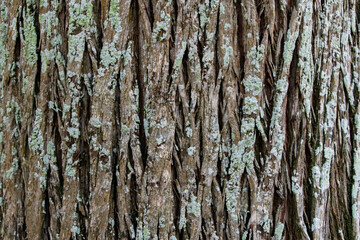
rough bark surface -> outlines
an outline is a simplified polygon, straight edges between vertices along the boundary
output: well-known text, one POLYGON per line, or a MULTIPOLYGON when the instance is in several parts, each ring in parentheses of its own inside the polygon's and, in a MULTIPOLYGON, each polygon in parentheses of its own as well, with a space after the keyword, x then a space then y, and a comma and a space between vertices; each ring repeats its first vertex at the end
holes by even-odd
POLYGON ((268 239, 360 239, 360 2, 355 0, 146 0, 1 0, 0 8, 0 239, 268 239))

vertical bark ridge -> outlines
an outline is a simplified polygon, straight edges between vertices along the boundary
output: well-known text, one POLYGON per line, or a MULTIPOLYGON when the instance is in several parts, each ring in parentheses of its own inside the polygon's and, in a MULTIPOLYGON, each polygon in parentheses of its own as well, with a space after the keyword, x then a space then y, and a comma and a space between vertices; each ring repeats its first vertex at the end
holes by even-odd
POLYGON ((0 6, 0 239, 359 239, 360 183, 359 157, 360 153, 359 56, 359 3, 354 0, 331 0, 321 1, 299 0, 287 1, 155 0, 3 0, 0 6))
POLYGON ((2 238, 23 238, 27 236, 25 232, 26 226, 24 210, 25 210, 24 202, 25 200, 22 173, 25 169, 24 166, 23 153, 20 152, 21 140, 20 135, 22 123, 21 121, 22 109, 20 108, 21 100, 18 96, 19 90, 19 84, 21 77, 21 70, 19 64, 21 52, 20 49, 20 26, 22 9, 19 0, 12 6, 8 5, 8 12, 4 9, 2 16, 3 21, 13 16, 12 25, 6 30, 7 34, 2 37, 3 44, 8 45, 9 49, 3 49, 4 53, 7 58, 3 58, 2 69, 8 69, 7 74, 3 74, 2 85, 2 97, 3 99, 1 112, 2 116, 1 123, 1 149, 2 189, 2 204, 4 213, 2 216, 1 227, 2 229, 1 234, 2 238), (12 144, 6 144, 6 142, 12 142, 12 144))
POLYGON ((146 87, 145 92, 145 131, 147 147, 147 152, 146 163, 142 177, 141 184, 137 231, 137 238, 142 239, 156 238, 167 239, 171 237, 173 230, 172 226, 174 221, 174 217, 172 213, 173 206, 172 181, 172 173, 171 169, 172 159, 172 154, 175 126, 175 90, 174 86, 176 80, 169 76, 170 68, 172 63, 171 56, 171 46, 170 41, 175 41, 176 44, 177 39, 171 39, 171 21, 174 14, 172 1, 150 1, 146 10, 144 1, 140 1, 140 17, 146 21, 142 29, 144 36, 144 46, 141 50, 146 52, 144 59, 145 66, 143 74, 146 87))
POLYGON ((91 131, 90 136, 90 168, 90 180, 91 186, 90 211, 89 238, 98 238, 100 239, 116 237, 111 235, 114 233, 115 216, 110 209, 111 201, 112 179, 116 176, 112 176, 112 165, 115 161, 111 160, 116 156, 117 142, 114 138, 117 136, 116 130, 118 124, 115 110, 117 101, 115 95, 119 83, 118 79, 122 72, 120 72, 122 62, 126 63, 131 62, 132 50, 129 40, 129 31, 127 27, 130 13, 130 1, 111 0, 102 5, 106 14, 103 23, 103 45, 101 51, 101 58, 99 66, 95 75, 91 112, 91 117, 89 122, 91 131), (119 16, 128 16, 123 19, 119 16))

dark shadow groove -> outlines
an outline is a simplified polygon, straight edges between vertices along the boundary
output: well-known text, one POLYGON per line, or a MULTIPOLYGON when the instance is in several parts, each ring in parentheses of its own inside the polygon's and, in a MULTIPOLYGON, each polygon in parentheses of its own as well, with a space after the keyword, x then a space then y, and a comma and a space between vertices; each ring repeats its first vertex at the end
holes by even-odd
POLYGON ((137 80, 139 91, 139 100, 138 113, 140 122, 139 129, 139 137, 141 153, 142 157, 143 166, 144 170, 146 166, 147 152, 147 142, 146 138, 144 122, 145 114, 145 94, 144 77, 141 72, 141 68, 140 67, 142 63, 141 54, 141 48, 139 39, 140 37, 140 25, 139 27, 140 15, 139 17, 140 11, 138 1, 134 0, 131 7, 132 11, 133 18, 134 24, 134 32, 133 39, 135 51, 135 56, 136 60, 135 64, 135 71, 134 73, 137 80))
MULTIPOLYGON (((154 0, 149 0, 148 3, 149 1, 148 7, 149 5, 149 9, 147 9, 147 12, 149 19, 151 27, 151 29, 153 29, 154 21, 155 21, 154 18, 153 2, 153 1, 154 0)), ((138 22, 137 20, 136 22, 138 22)), ((155 2, 156 4, 156 1, 155 2)))
POLYGON ((97 44, 96 45, 96 56, 97 64, 100 64, 101 56, 101 52, 103 45, 103 30, 102 23, 103 19, 101 19, 102 14, 102 1, 100 0, 95 0, 94 5, 94 13, 96 13, 95 17, 96 16, 100 16, 101 17, 96 17, 94 18, 97 30, 98 35, 96 37, 97 44))
POLYGON ((46 184, 46 188, 44 194, 43 194, 45 199, 43 200, 45 204, 44 204, 43 208, 44 213, 44 217, 42 225, 42 230, 41 235, 43 240, 47 240, 51 239, 50 236, 49 230, 50 224, 50 208, 49 195, 49 191, 50 181, 51 171, 50 166, 47 171, 46 184))
MULTIPOLYGON (((113 228, 114 232, 113 238, 118 239, 125 236, 120 236, 120 219, 118 205, 118 194, 117 188, 118 190, 117 173, 117 167, 120 163, 119 162, 120 157, 119 154, 120 150, 119 148, 120 144, 119 140, 121 139, 121 124, 115 124, 115 130, 113 134, 112 155, 112 161, 111 165, 112 167, 111 171, 112 171, 111 194, 111 199, 113 208, 114 224, 113 228)), ((115 93, 115 105, 114 109, 115 121, 117 123, 121 123, 121 97, 120 88, 116 86, 115 93)), ((116 76, 117 82, 117 86, 120 86, 120 73, 116 76)))
MULTIPOLYGON (((78 211, 80 230, 82 236, 87 236, 89 230, 85 227, 89 225, 89 216, 90 184, 90 148, 88 138, 88 128, 90 116, 91 108, 91 103, 88 89, 84 82, 84 78, 82 76, 81 81, 81 88, 82 96, 81 100, 79 104, 79 109, 83 109, 80 112, 80 128, 81 136, 79 143, 79 154, 80 152, 79 161, 79 165, 78 169, 79 173, 79 193, 81 200, 78 204, 78 211)), ((83 67, 82 71, 84 75, 90 73, 91 76, 93 76, 91 69, 91 62, 89 53, 88 44, 85 44, 84 54, 83 59, 83 67)))

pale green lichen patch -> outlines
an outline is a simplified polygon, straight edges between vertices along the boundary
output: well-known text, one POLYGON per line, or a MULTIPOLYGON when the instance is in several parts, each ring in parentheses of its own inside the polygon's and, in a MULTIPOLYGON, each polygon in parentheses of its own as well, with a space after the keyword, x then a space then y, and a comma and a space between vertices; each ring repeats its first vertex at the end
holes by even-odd
POLYGON ((330 178, 330 174, 331 168, 332 157, 328 157, 322 166, 321 169, 321 179, 320 184, 321 182, 321 187, 322 193, 330 187, 330 181, 329 183, 330 178))
POLYGON ((41 131, 42 116, 42 112, 41 109, 37 109, 36 112, 34 125, 32 133, 30 139, 29 137, 29 141, 30 149, 35 152, 42 152, 43 150, 43 137, 41 131))
POLYGON ((208 13, 206 9, 206 5, 202 4, 199 4, 199 10, 200 20, 200 24, 201 28, 205 28, 204 27, 210 20, 210 16, 209 18, 208 13))
POLYGON ((190 127, 186 127, 185 132, 186 132, 186 136, 189 138, 191 138, 193 134, 193 132, 191 128, 190 127))
POLYGON ((50 165, 54 170, 58 170, 58 168, 56 164, 56 153, 55 155, 56 148, 53 142, 50 140, 47 145, 47 153, 44 157, 44 159, 43 161, 45 165, 51 164, 50 165))
POLYGON ((214 51, 209 48, 210 47, 205 47, 204 50, 205 51, 203 56, 202 61, 204 62, 204 66, 209 67, 214 59, 214 51))
POLYGON ((81 27, 89 28, 91 26, 93 13, 93 8, 92 1, 88 1, 82 0, 80 4, 75 1, 76 0, 71 0, 69 4, 69 34, 71 34, 78 26, 81 27))
POLYGON ((53 110, 53 111, 57 112, 61 111, 58 107, 57 103, 55 102, 49 101, 48 105, 49 109, 53 110))
POLYGON ((12 161, 10 169, 6 171, 6 177, 9 179, 11 179, 14 173, 18 170, 19 166, 19 162, 17 158, 13 158, 12 161))
POLYGON ((23 79, 22 89, 21 90, 22 94, 25 94, 27 88, 28 82, 28 77, 24 76, 23 79))
POLYGON ((96 128, 100 128, 102 124, 100 120, 98 120, 100 119, 96 117, 92 117, 89 122, 90 124, 91 125, 96 128))
POLYGON ((358 211, 360 204, 360 202, 356 201, 358 202, 355 202, 352 206, 352 215, 353 219, 358 219, 359 217, 359 209, 358 211))
POLYGON ((110 1, 109 16, 107 21, 106 19, 104 26, 106 27, 108 23, 108 20, 110 23, 112 28, 118 33, 122 32, 121 19, 120 14, 119 16, 120 10, 120 0, 112 0, 110 1))
POLYGON ((287 40, 285 43, 284 48, 283 56, 284 62, 284 66, 289 67, 292 60, 294 48, 295 48, 295 43, 297 39, 298 35, 298 32, 293 33, 289 30, 287 34, 288 39, 287 40))
POLYGON ((292 177, 291 176, 292 184, 292 192, 296 195, 298 195, 302 193, 302 189, 300 184, 299 183, 299 176, 298 171, 297 173, 295 169, 294 172, 294 173, 292 177))
POLYGON ((40 29, 41 34, 45 33, 48 38, 51 38, 53 31, 58 25, 59 24, 59 20, 56 16, 56 12, 54 11, 48 11, 40 15, 39 18, 40 23, 44 26, 40 29))
MULTIPOLYGON (((288 87, 288 82, 286 78, 284 77, 285 78, 278 79, 276 85, 276 91, 275 100, 272 118, 271 119, 270 129, 270 133, 273 137, 274 141, 271 153, 275 158, 276 165, 277 164, 279 164, 281 160, 284 145, 285 137, 283 126, 281 125, 280 120, 282 118, 283 110, 282 106, 288 87)), ((278 169, 276 167, 273 171, 273 173, 277 173, 278 169)))
POLYGON ((314 218, 312 223, 311 230, 314 231, 320 229, 321 225, 321 220, 318 218, 314 218))
POLYGON ((146 240, 150 239, 150 233, 147 225, 145 225, 143 231, 143 239, 146 240))
POLYGON ((281 240, 282 238, 284 228, 284 224, 282 223, 280 223, 275 229, 274 236, 275 234, 275 239, 277 240, 281 240))
POLYGON ((197 197, 192 194, 190 200, 190 201, 187 206, 187 212, 188 214, 192 214, 196 217, 200 217, 201 213, 201 204, 197 201, 197 197))
POLYGON ((244 108, 244 113, 250 115, 254 113, 257 113, 258 111, 259 106, 258 105, 258 99, 255 97, 246 97, 245 100, 244 106, 243 110, 244 108))
POLYGON ((353 166, 354 172, 353 177, 352 194, 351 192, 352 198, 352 218, 357 221, 358 221, 359 217, 360 205, 359 197, 360 189, 359 184, 360 186, 360 150, 359 146, 360 138, 360 118, 359 111, 355 116, 355 141, 357 142, 357 146, 354 150, 353 162, 353 166))
POLYGON ((304 24, 303 35, 301 36, 298 65, 301 70, 300 90, 304 97, 304 107, 306 115, 309 119, 310 114, 311 100, 313 81, 314 70, 312 52, 312 34, 311 36, 312 28, 311 20, 312 16, 312 1, 308 1, 304 17, 304 24))
POLYGON ((74 162, 73 157, 77 149, 75 142, 74 145, 73 143, 69 149, 68 147, 68 150, 66 154, 66 159, 67 159, 65 171, 65 176, 69 177, 69 179, 77 180, 76 179, 76 170, 75 166, 77 165, 77 161, 75 161, 74 162))
POLYGON ((80 230, 81 230, 79 226, 78 228, 78 226, 74 224, 71 229, 70 231, 74 234, 80 235, 78 234, 80 234, 80 230))
POLYGON ((163 10, 164 11, 161 11, 160 21, 156 22, 156 26, 153 31, 152 36, 153 42, 155 43, 159 39, 159 41, 163 41, 168 35, 170 25, 171 17, 169 13, 167 13, 163 10), (161 37, 159 38, 159 36, 162 32, 163 33, 161 37))
POLYGON ((334 128, 335 123, 336 119, 337 103, 337 95, 336 93, 332 93, 332 100, 329 101, 326 105, 326 119, 324 126, 324 130, 327 131, 328 131, 334 128))
POLYGON ((312 169, 312 179, 314 180, 315 184, 320 182, 321 173, 320 168, 319 166, 314 166, 312 169))
POLYGON ((80 132, 78 128, 71 127, 70 126, 67 130, 70 136, 77 139, 78 137, 79 139, 80 133, 80 132))
POLYGON ((160 136, 156 138, 156 142, 159 147, 162 143, 164 143, 166 139, 162 136, 160 136))
POLYGON ((55 56, 55 51, 54 49, 48 50, 49 49, 46 49, 42 50, 40 54, 41 54, 41 60, 42 64, 41 68, 41 72, 44 73, 47 71, 48 63, 49 61, 53 61, 54 60, 56 55, 55 56))
POLYGON ((7 102, 6 106, 7 114, 10 114, 13 110, 14 114, 14 119, 16 124, 19 125, 21 121, 21 116, 20 107, 17 102, 16 102, 14 99, 9 102, 7 102))
POLYGON ((143 240, 147 240, 151 238, 151 237, 148 225, 148 221, 146 216, 148 212, 148 210, 145 210, 145 215, 143 221, 138 221, 138 226, 136 232, 136 239, 143 240))
POLYGON ((9 53, 6 47, 6 45, 5 43, 8 30, 8 26, 7 22, 8 18, 8 11, 6 5, 6 1, 1 1, 0 6, 0 15, 1 19, 0 24, 0 73, 2 73, 3 69, 4 69, 7 58, 7 57, 9 53))
POLYGON ((260 94, 262 89, 262 82, 260 78, 256 76, 250 76, 243 80, 243 82, 244 86, 246 90, 246 91, 251 92, 256 96, 260 94))
POLYGON ((260 71, 260 61, 262 60, 264 52, 264 45, 261 45, 257 47, 255 46, 248 52, 247 57, 253 67, 253 72, 256 74, 250 74, 245 78, 243 80, 243 84, 245 88, 245 90, 254 96, 258 96, 261 93, 262 89, 262 80, 256 75, 261 72, 260 71))
POLYGON ((160 124, 157 126, 160 128, 165 128, 167 126, 167 122, 166 118, 162 118, 164 119, 161 119, 160 124))
POLYGON ((186 214, 186 210, 185 207, 181 207, 180 213, 179 228, 180 230, 183 229, 183 228, 185 225, 187 221, 185 214, 186 214))
POLYGON ((47 8, 48 6, 48 0, 41 0, 39 1, 40 7, 42 7, 47 8))
MULTIPOLYGON (((242 80, 245 87, 245 92, 246 96, 244 100, 243 110, 245 115, 241 122, 241 129, 240 129, 242 136, 241 140, 232 145, 231 152, 229 173, 231 177, 227 184, 225 191, 226 195, 226 204, 232 221, 237 222, 238 220, 237 210, 240 193, 240 189, 239 185, 240 179, 245 170, 252 171, 254 168, 255 153, 253 148, 255 143, 256 136, 255 135, 255 125, 257 116, 260 111, 258 95, 260 95, 263 85, 261 77, 260 79, 261 66, 265 49, 264 45, 256 45, 248 50, 246 57, 247 64, 249 65, 251 70, 249 70, 245 73, 246 77, 242 80)), ((268 224, 264 217, 262 220, 262 224, 267 227, 268 224)))
POLYGON ((2 153, 0 159, 0 164, 4 164, 6 158, 6 154, 2 153))
POLYGON ((231 218, 236 221, 239 219, 236 213, 237 203, 240 194, 240 190, 238 184, 237 184, 240 180, 240 178, 244 171, 246 166, 249 169, 253 169, 253 162, 255 157, 254 152, 252 148, 255 142, 254 127, 255 129, 255 120, 252 118, 247 118, 242 120, 241 132, 247 135, 240 141, 236 145, 234 144, 231 149, 231 158, 230 156, 231 164, 228 173, 232 176, 228 183, 225 190, 226 196, 226 205, 229 210, 231 218))
POLYGON ((231 59, 232 59, 233 55, 233 49, 231 45, 230 47, 230 43, 229 38, 225 37, 224 39, 225 43, 226 44, 222 46, 222 47, 224 51, 225 52, 223 62, 224 60, 224 67, 228 67, 229 64, 231 59))
POLYGON ((189 147, 187 150, 187 152, 189 156, 193 156, 193 155, 195 152, 196 148, 194 147, 189 147))
POLYGON ((35 1, 31 1, 27 0, 27 7, 23 9, 24 11, 24 26, 23 30, 22 39, 24 42, 24 55, 27 60, 28 60, 29 64, 29 65, 33 65, 36 63, 37 59, 36 46, 37 48, 37 37, 34 20, 34 13, 30 11, 30 7, 34 8, 36 6, 34 2, 35 1))
POLYGON ((68 45, 69 45, 68 57, 70 62, 74 62, 73 61, 77 62, 81 62, 83 57, 83 54, 80 53, 82 53, 84 48, 85 48, 85 33, 83 32, 78 33, 80 34, 74 35, 69 35, 69 41, 68 45))
MULTIPOLYGON (((244 234, 243 232, 241 240, 246 240, 248 235, 248 231, 244 231, 244 234)), ((236 2, 236 1, 235 0, 235 2, 236 2)))
POLYGON ((110 43, 105 43, 101 52, 101 64, 105 67, 103 68, 99 68, 98 73, 99 71, 99 77, 104 76, 104 73, 105 69, 109 69, 110 66, 114 66, 119 60, 121 58, 122 52, 117 49, 114 42, 110 43))
POLYGON ((181 48, 174 62, 173 71, 174 71, 173 76, 173 78, 176 78, 180 67, 182 62, 183 58, 186 48, 187 45, 185 41, 181 43, 181 48))
POLYGON ((159 228, 164 228, 166 226, 165 223, 166 221, 165 216, 164 218, 163 216, 159 218, 159 228))
POLYGON ((224 14, 225 12, 225 8, 223 4, 224 3, 220 3, 219 7, 220 5, 219 10, 220 14, 224 14))

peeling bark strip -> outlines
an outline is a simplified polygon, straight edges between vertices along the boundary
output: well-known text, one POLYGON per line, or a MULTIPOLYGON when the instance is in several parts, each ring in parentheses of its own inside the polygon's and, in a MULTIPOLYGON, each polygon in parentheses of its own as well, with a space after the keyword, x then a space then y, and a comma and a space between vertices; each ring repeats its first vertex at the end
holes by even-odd
POLYGON ((5 0, 0 3, 0 239, 283 239, 360 239, 360 15, 360 3, 354 0, 229 1, 213 0, 192 1, 174 0, 145 1, 140 0, 5 0))

